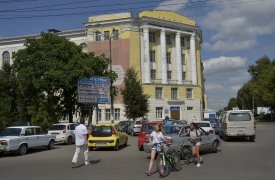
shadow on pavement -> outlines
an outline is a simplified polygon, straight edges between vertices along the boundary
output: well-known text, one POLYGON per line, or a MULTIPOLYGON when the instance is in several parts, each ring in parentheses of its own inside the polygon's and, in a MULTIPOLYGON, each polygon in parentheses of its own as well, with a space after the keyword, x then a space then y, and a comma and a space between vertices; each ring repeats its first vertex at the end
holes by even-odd
MULTIPOLYGON (((101 162, 101 159, 96 159, 98 160, 93 160, 88 162, 92 164, 88 166, 93 166, 101 162)), ((71 167, 74 169, 75 168, 79 168, 83 166, 85 166, 85 165, 83 162, 82 164, 78 164, 78 165, 71 167)))

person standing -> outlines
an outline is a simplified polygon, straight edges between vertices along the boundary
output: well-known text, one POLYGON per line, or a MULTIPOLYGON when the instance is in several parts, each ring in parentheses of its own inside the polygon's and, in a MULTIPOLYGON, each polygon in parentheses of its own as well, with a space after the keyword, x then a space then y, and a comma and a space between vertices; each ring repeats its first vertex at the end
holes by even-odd
POLYGON ((85 123, 84 117, 80 119, 80 123, 75 129, 75 142, 76 148, 72 161, 72 167, 75 167, 77 163, 79 154, 82 150, 84 153, 85 165, 90 165, 88 154, 89 151, 88 146, 88 132, 86 126, 84 125, 85 123))
POLYGON ((200 167, 201 165, 202 158, 201 158, 199 153, 201 142, 200 144, 201 139, 200 130, 199 132, 197 124, 192 122, 190 125, 190 132, 189 132, 191 140, 192 140, 192 152, 193 156, 196 156, 197 158, 197 167, 200 167))

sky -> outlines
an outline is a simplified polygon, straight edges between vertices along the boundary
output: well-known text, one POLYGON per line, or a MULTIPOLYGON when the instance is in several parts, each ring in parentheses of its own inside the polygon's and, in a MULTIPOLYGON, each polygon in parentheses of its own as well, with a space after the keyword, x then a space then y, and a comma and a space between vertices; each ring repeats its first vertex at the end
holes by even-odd
POLYGON ((82 28, 89 16, 109 13, 131 11, 135 16, 139 11, 146 10, 168 10, 177 12, 196 20, 203 32, 203 42, 201 45, 201 56, 204 66, 205 85, 206 93, 209 99, 209 108, 214 109, 220 109, 227 105, 229 99, 236 96, 237 92, 242 85, 250 79, 250 75, 247 71, 248 66, 254 64, 256 60, 265 55, 269 56, 271 59, 275 59, 275 0, 170 0, 71 0, 0 0, 0 37, 14 36, 38 33, 52 29, 64 30, 82 28))

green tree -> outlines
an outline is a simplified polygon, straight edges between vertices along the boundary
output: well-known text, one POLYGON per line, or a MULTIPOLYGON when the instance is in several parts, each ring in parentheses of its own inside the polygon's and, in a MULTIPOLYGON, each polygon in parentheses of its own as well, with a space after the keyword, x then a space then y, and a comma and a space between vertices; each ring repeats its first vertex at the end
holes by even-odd
POLYGON ((123 100, 125 109, 125 116, 130 119, 136 120, 136 118, 142 117, 146 115, 149 111, 149 105, 148 101, 149 97, 146 93, 145 95, 143 89, 141 82, 138 78, 138 77, 137 73, 133 67, 128 69, 125 75, 124 80, 125 85, 121 92, 123 96, 123 100))
POLYGON ((17 89, 17 85, 15 75, 11 70, 11 68, 9 64, 4 64, 2 69, 0 71, 0 129, 1 129, 7 125, 18 120, 18 111, 16 101, 17 95, 16 91, 17 89))
POLYGON ((237 99, 235 98, 231 98, 228 103, 227 107, 224 108, 224 110, 231 110, 235 107, 239 107, 237 105, 237 99))
POLYGON ((113 80, 116 78, 116 74, 108 69, 110 61, 103 56, 97 56, 93 53, 83 53, 81 47, 63 37, 61 37, 51 33, 42 33, 40 38, 30 38, 26 40, 25 49, 20 50, 14 54, 14 59, 13 70, 17 73, 19 89, 20 90, 19 101, 22 109, 21 116, 26 119, 31 119, 33 123, 41 125, 45 127, 49 124, 56 122, 63 116, 68 116, 71 123, 74 116, 73 115, 79 107, 77 103, 77 81, 79 78, 93 76, 106 76, 113 80))

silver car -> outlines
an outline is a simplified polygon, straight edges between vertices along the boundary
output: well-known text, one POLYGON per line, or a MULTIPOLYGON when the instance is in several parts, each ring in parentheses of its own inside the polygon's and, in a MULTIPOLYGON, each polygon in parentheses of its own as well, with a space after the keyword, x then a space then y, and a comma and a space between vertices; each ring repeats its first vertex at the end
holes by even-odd
MULTIPOLYGON (((174 147, 180 148, 182 153, 181 154, 181 158, 183 158, 184 154, 183 155, 184 150, 188 148, 188 149, 192 147, 192 142, 191 144, 189 133, 190 129, 189 125, 185 124, 181 124, 181 125, 168 126, 164 126, 165 133, 164 135, 166 140, 173 144, 171 145, 174 147)), ((221 145, 221 141, 220 137, 214 134, 210 134, 202 129, 200 128, 199 130, 201 134, 202 139, 201 142, 200 151, 205 151, 214 152, 214 153, 218 151, 218 147, 221 145)), ((152 146, 147 143, 147 146, 144 146, 144 151, 146 152, 150 152, 152 147, 152 146)), ((149 136, 149 134, 147 138, 148 140, 149 136)))

